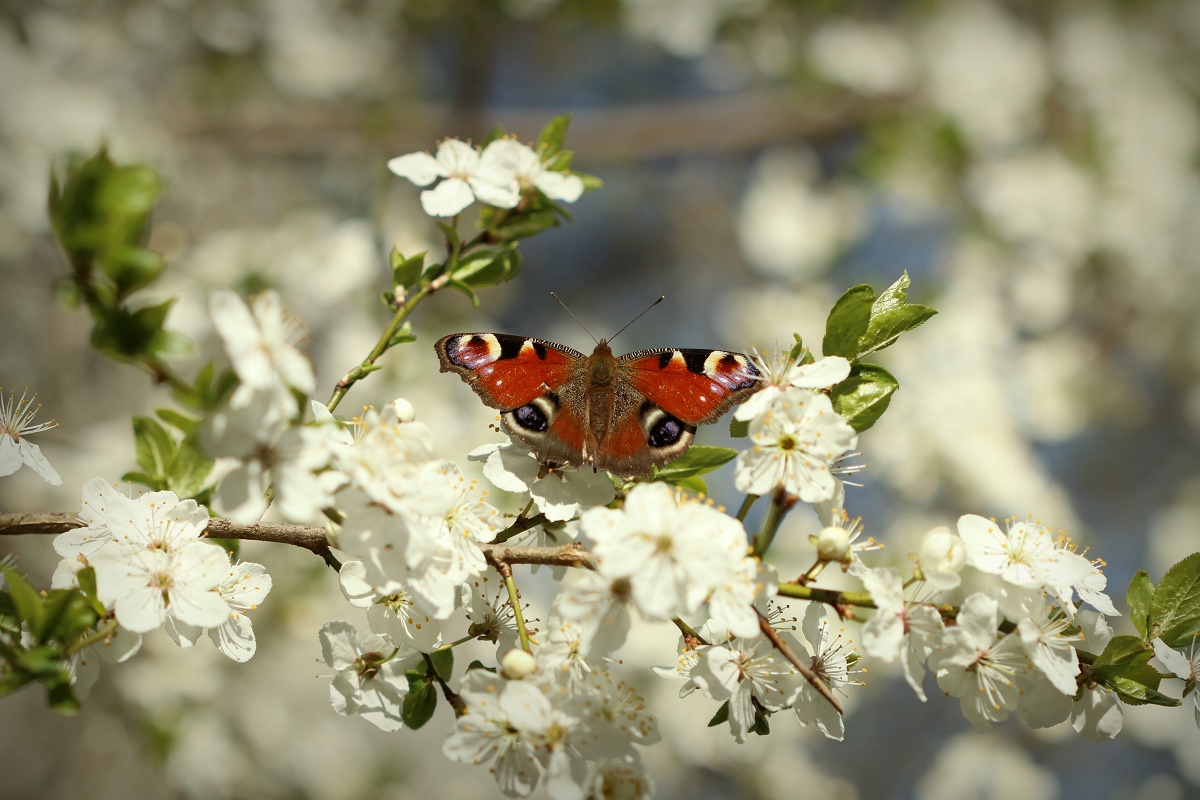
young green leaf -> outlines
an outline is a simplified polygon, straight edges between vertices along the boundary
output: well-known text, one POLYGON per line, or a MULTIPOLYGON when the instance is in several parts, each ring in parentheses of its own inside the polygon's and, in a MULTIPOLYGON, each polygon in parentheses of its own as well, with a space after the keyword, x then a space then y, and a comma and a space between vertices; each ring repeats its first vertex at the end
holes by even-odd
POLYGON ((1129 585, 1127 593, 1127 603, 1129 607, 1131 621, 1144 641, 1149 641, 1150 615, 1155 589, 1154 585, 1145 571, 1139 570, 1134 576, 1129 585))
POLYGON ((21 572, 10 566, 0 564, 0 568, 5 578, 9 594, 18 615, 26 624, 35 639, 39 636, 43 624, 44 616, 43 602, 36 591, 21 572))
POLYGON ((573 115, 568 113, 553 118, 542 130, 538 138, 534 149, 538 151, 541 158, 545 159, 559 152, 562 148, 567 130, 573 115))
POLYGON ((1151 626, 1150 637, 1158 636, 1170 647, 1178 649, 1190 645, 1196 632, 1200 630, 1200 551, 1186 557, 1171 567, 1163 577, 1154 593, 1149 617, 1151 626))
POLYGON ((694 445, 682 457, 658 469, 657 478, 673 483, 683 478, 695 477, 714 471, 735 458, 738 451, 730 448, 715 446, 694 445))
POLYGON ((397 248, 393 247, 390 256, 393 278, 393 285, 409 289, 416 285, 421 276, 424 266, 426 250, 408 258, 401 255, 397 248))
POLYGON ((892 396, 899 387, 898 382, 888 371, 877 365, 862 363, 853 366, 850 376, 831 389, 830 398, 834 408, 860 434, 874 425, 889 405, 892 396))
POLYGON ((136 458, 138 464, 146 474, 156 478, 166 477, 168 471, 168 466, 174 457, 177 446, 176 442, 158 421, 149 417, 134 417, 133 424, 136 458))
POLYGON ((402 721, 407 728, 414 730, 421 728, 431 719, 436 709, 438 694, 433 681, 422 671, 411 670, 406 673, 409 683, 409 692, 405 695, 402 707, 402 721))
POLYGON ((836 302, 827 319, 822 348, 824 356, 839 355, 853 361, 857 358, 859 350, 859 340, 867 332, 870 322, 872 305, 875 300, 875 293, 870 285, 863 284, 847 289, 836 302))
POLYGON ((937 313, 935 309, 923 305, 907 303, 907 289, 911 282, 905 271, 897 281, 876 299, 872 306, 869 326, 859 343, 859 358, 887 347, 894 343, 901 334, 920 325, 937 313))
POLYGON ((728 701, 725 701, 718 709, 708 723, 707 727, 715 727, 728 721, 729 715, 728 701))
POLYGON ((1179 701, 1165 696, 1157 691, 1162 676, 1148 663, 1153 654, 1151 648, 1138 637, 1127 635, 1115 636, 1093 664, 1094 673, 1106 685, 1116 690, 1122 702, 1133 705, 1149 704, 1162 705, 1178 705, 1179 701))
POLYGON ((446 649, 429 654, 429 659, 438 676, 445 682, 449 682, 452 679, 454 658, 452 650, 446 649))

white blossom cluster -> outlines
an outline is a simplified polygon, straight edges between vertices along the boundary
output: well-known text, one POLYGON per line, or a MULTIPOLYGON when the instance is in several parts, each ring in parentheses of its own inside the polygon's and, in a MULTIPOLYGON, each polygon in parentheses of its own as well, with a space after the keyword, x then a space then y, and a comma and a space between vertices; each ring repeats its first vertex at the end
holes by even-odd
POLYGON ((548 169, 538 153, 528 146, 510 138, 500 138, 489 143, 481 150, 464 141, 448 138, 440 143, 434 155, 424 152, 415 152, 391 159, 388 163, 389 171, 419 186, 437 185, 421 193, 421 203, 425 213, 435 217, 454 217, 476 201, 497 208, 510 209, 517 206, 524 192, 539 191, 552 201, 575 202, 583 194, 584 184, 579 177, 561 171, 548 169))
MULTIPOLYGON (((140 642, 140 636, 162 627, 180 647, 192 647, 205 632, 224 655, 237 662, 246 662, 255 654, 256 640, 247 612, 257 607, 271 590, 272 580, 261 564, 231 560, 225 548, 203 539, 209 518, 208 510, 193 500, 181 500, 170 491, 148 492, 132 499, 99 477, 84 485, 79 520, 85 524, 57 536, 53 546, 62 559, 52 579, 52 588, 78 587, 77 573, 86 566, 94 569, 98 599, 110 610, 120 628, 132 634, 134 642, 140 642)), ((133 654, 129 646, 122 650, 126 657, 133 654)))

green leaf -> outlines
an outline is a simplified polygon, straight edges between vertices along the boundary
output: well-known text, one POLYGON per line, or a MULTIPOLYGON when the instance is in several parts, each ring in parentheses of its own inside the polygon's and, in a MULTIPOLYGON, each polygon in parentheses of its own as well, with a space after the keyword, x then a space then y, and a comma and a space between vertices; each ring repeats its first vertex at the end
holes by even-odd
POLYGON ((397 345, 412 342, 417 340, 417 336, 413 333, 411 322, 407 321, 391 336, 386 347, 390 348, 397 345))
POLYGON ((44 643, 52 639, 62 643, 72 642, 85 630, 89 629, 96 621, 97 617, 86 598, 76 589, 54 589, 48 593, 44 603, 44 615, 42 628, 37 635, 38 642, 44 643))
POLYGON ((80 711, 81 707, 80 701, 75 694, 72 686, 69 673, 64 669, 52 678, 45 681, 47 692, 47 704, 51 710, 66 715, 75 715, 80 711))
POLYGON ((922 324, 937 313, 935 309, 927 306, 907 303, 907 289, 911 282, 905 271, 897 281, 876 299, 871 308, 869 327, 859 343, 858 358, 892 345, 901 334, 922 324))
POLYGON ((1191 644, 1194 636, 1200 629, 1200 551, 1186 557, 1171 567, 1163 577, 1154 593, 1149 619, 1151 624, 1150 639, 1156 634, 1171 648, 1182 648, 1191 644))
POLYGON ((889 405, 891 397, 899 387, 898 382, 888 371, 877 365, 862 363, 854 365, 849 376, 831 390, 830 396, 834 409, 857 431, 861 433, 874 425, 889 405))
POLYGON ((434 684, 425 673, 417 671, 408 671, 407 674, 409 682, 409 690, 404 699, 402 709, 402 721, 407 728, 414 730, 421 728, 431 719, 436 709, 438 695, 434 684))
POLYGON ((562 149, 566 133, 573 115, 568 113, 553 118, 542 130, 538 138, 534 149, 538 152, 543 161, 557 153, 562 149))
POLYGON ((449 245, 449 250, 455 250, 461 246, 461 239, 455 227, 451 224, 439 221, 435 221, 435 225, 444 235, 449 245))
POLYGON ((174 457, 177 446, 176 442, 158 421, 149 417, 134 417, 133 422, 137 463, 147 475, 157 478, 164 478, 168 473, 168 466, 174 457))
POLYGON ((422 274, 425 264, 426 250, 408 258, 403 257, 397 248, 393 247, 390 257, 394 285, 409 289, 416 285, 422 274))
POLYGON ((452 650, 446 649, 429 654, 429 658, 438 676, 443 682, 448 682, 452 679, 454 658, 452 650))
POLYGON ((730 435, 734 438, 744 438, 748 437, 749 420, 742 421, 744 420, 731 419, 730 426, 730 435))
POLYGON ((446 285, 455 289, 466 295, 470 300, 474 308, 477 308, 481 305, 478 297, 470 286, 458 280, 450 279, 446 285))
POLYGON ((475 258, 461 260, 459 267, 455 269, 451 277, 464 283, 474 288, 483 288, 495 285, 508 279, 508 271, 509 261, 505 252, 486 250, 472 254, 475 258))
POLYGON ((186 437, 176 449, 166 472, 168 487, 182 498, 191 498, 198 494, 203 488, 215 462, 202 452, 197 437, 186 437))
POLYGON ((1140 569, 1134 576, 1129 585, 1127 593, 1127 603, 1129 607, 1131 621, 1144 641, 1149 641, 1150 615, 1155 588, 1147 573, 1140 569))
POLYGON ((604 181, 599 177, 586 173, 575 170, 570 173, 581 179, 583 183, 585 193, 599 189, 604 186, 604 181))
POLYGON ((1146 704, 1167 705, 1178 705, 1178 701, 1166 702, 1162 700, 1171 700, 1157 691, 1162 676, 1148 664, 1154 651, 1137 636, 1123 635, 1114 637, 1093 664, 1094 673, 1105 684, 1117 691, 1122 701, 1132 705, 1146 704))
POLYGON ((769 718, 769 714, 761 709, 756 708, 755 720, 754 724, 748 731, 760 736, 765 736, 770 734, 769 718))
POLYGON ((33 636, 37 638, 42 628, 44 617, 43 601, 35 590, 22 573, 13 567, 0 565, 7 584, 7 589, 19 618, 25 622, 33 636))
POLYGON ((714 471, 735 458, 739 454, 737 450, 725 447, 696 445, 691 447, 683 456, 659 469, 657 477, 666 481, 673 482, 681 479, 699 476, 714 471))
POLYGON ((834 305, 827 319, 822 348, 824 356, 839 355, 852 361, 857 357, 859 350, 859 340, 867 331, 870 323, 872 306, 875 300, 875 293, 870 285, 862 284, 847 290, 834 305))
POLYGON ((708 723, 707 727, 715 727, 728 721, 729 715, 728 701, 725 701, 718 709, 708 723))
POLYGON ((535 210, 515 216, 494 230, 497 237, 506 240, 511 240, 531 237, 559 224, 559 220, 551 210, 535 210))
POLYGON ((198 430, 200 421, 170 408, 160 408, 155 410, 156 416, 165 423, 177 429, 186 436, 195 434, 198 430))
POLYGON ((694 493, 704 495, 708 495, 708 489, 707 484, 702 477, 691 476, 690 477, 674 478, 665 479, 665 482, 694 493))

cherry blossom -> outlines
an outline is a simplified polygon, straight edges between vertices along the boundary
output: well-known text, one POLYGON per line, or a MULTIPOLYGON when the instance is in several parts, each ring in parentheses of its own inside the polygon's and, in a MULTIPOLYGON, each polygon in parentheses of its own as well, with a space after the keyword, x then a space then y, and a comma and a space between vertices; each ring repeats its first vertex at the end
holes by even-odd
POLYGON ((41 452, 39 447, 26 439, 29 435, 58 427, 58 423, 54 420, 35 424, 34 419, 42 405, 33 405, 37 395, 28 396, 25 391, 19 400, 15 400, 15 393, 10 391, 6 399, 0 388, 0 477, 14 474, 23 464, 28 466, 51 485, 58 486, 62 484, 62 479, 41 452))

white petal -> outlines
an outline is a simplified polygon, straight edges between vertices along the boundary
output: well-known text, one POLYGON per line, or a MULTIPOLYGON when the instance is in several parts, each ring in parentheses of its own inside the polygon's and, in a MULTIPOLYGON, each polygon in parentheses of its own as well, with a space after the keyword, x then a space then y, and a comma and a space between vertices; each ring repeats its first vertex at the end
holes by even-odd
POLYGON ((220 651, 235 662, 242 663, 249 661, 256 651, 256 641, 250 620, 244 614, 236 613, 230 615, 226 621, 219 626, 209 629, 209 636, 220 651))
POLYGON ((458 178, 447 178, 438 184, 434 189, 423 191, 420 196, 422 207, 428 215, 436 217, 450 217, 458 214, 474 202, 475 196, 467 182, 458 178))
POLYGON ((850 364, 848 360, 839 356, 828 356, 810 364, 801 366, 795 369, 795 373, 789 380, 790 385, 800 388, 817 389, 822 389, 834 386, 847 378, 850 372, 850 364))
MULTIPOLYGON (((42 454, 38 446, 30 442, 26 438, 22 438, 18 443, 21 460, 30 467, 40 476, 52 485, 57 486, 62 484, 62 479, 56 471, 42 454)), ((0 433, 0 440, 6 440, 11 438, 0 433)))
POLYGON ((534 186, 549 198, 555 200, 572 203, 578 200, 584 191, 584 183, 579 177, 561 172, 548 170, 543 172, 534 181, 534 186))
POLYGON ((406 179, 419 186, 426 186, 443 174, 436 159, 427 152, 415 152, 391 159, 387 163, 387 167, 393 174, 406 179))

